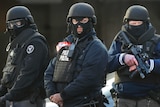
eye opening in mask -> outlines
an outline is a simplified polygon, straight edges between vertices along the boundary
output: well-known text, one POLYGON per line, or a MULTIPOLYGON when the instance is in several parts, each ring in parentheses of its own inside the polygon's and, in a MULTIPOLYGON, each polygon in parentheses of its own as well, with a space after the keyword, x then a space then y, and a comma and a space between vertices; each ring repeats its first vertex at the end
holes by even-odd
POLYGON ((82 17, 80 18, 72 18, 72 23, 75 24, 79 23, 79 22, 83 24, 87 23, 89 20, 90 19, 86 17, 82 17))
POLYGON ((143 21, 137 20, 131 20, 127 23, 130 25, 134 26, 138 26, 143 24, 143 21))
POLYGON ((20 28, 24 26, 25 24, 25 20, 23 19, 15 19, 17 20, 12 20, 7 22, 6 25, 7 23, 7 28, 10 29, 14 29, 14 25, 15 26, 18 28, 20 28))

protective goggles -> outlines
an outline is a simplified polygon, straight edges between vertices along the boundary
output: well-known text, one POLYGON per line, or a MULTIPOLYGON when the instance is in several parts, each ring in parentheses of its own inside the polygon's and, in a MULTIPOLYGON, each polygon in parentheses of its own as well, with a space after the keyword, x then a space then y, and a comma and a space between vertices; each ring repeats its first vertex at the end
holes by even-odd
POLYGON ((7 22, 6 25, 7 23, 7 28, 10 29, 14 29, 14 27, 19 28, 23 27, 25 24, 25 20, 23 19, 15 19, 17 20, 12 20, 7 22))

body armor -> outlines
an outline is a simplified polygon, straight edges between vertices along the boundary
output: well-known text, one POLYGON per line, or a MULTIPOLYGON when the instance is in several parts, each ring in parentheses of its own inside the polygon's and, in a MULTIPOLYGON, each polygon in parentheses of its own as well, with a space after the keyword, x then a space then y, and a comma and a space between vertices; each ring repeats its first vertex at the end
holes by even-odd
POLYGON ((38 36, 41 35, 37 32, 31 29, 28 29, 23 32, 19 34, 19 36, 10 43, 8 45, 6 49, 6 50, 8 53, 7 61, 5 67, 4 66, 2 73, 3 71, 3 76, 1 80, 1 83, 8 88, 11 88, 16 80, 18 75, 19 75, 19 72, 22 65, 23 55, 25 52, 26 44, 32 39, 38 37, 42 37, 41 39, 43 40, 44 38, 42 36, 38 36))
POLYGON ((61 48, 59 52, 58 51, 57 60, 55 66, 54 74, 53 77, 53 81, 56 82, 70 82, 72 78, 73 72, 70 72, 71 64, 71 60, 68 56, 69 51, 69 47, 67 46, 62 48, 61 48))

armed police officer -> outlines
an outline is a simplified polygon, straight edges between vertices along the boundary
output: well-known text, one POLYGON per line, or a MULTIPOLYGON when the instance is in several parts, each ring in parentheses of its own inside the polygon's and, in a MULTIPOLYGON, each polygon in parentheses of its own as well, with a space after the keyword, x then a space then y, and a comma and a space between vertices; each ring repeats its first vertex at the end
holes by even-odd
POLYGON ((148 11, 144 6, 138 5, 133 5, 128 8, 124 17, 122 28, 116 36, 111 45, 110 49, 109 50, 109 54, 114 57, 111 61, 111 65, 110 68, 114 68, 117 72, 115 74, 115 82, 113 86, 117 94, 116 103, 116 107, 159 107, 158 100, 159 96, 151 96, 154 94, 149 94, 160 90, 160 74, 159 70, 160 66, 160 42, 159 35, 155 34, 155 30, 150 21, 150 19, 148 11))
POLYGON ((94 25, 96 24, 96 18, 94 9, 90 4, 86 3, 76 3, 71 6, 67 17, 67 21, 69 28, 69 30, 71 34, 65 38, 63 42, 60 42, 57 46, 58 52, 56 58, 53 58, 45 72, 45 86, 47 95, 50 100, 51 101, 58 104, 61 107, 104 107, 102 99, 103 99, 101 89, 103 86, 105 79, 105 72, 108 56, 107 50, 103 43, 99 40, 94 29, 94 25))
POLYGON ((10 36, 9 43, 6 49, 8 53, 6 64, 3 70, 3 76, 1 80, 0 95, 1 95, 0 100, 1 103, 7 101, 9 101, 9 105, 13 107, 45 107, 45 99, 44 101, 45 96, 44 83, 43 79, 45 70, 49 60, 49 52, 46 40, 44 36, 43 36, 39 33, 33 18, 28 8, 24 6, 15 6, 11 8, 7 11, 6 18, 6 31, 10 36))

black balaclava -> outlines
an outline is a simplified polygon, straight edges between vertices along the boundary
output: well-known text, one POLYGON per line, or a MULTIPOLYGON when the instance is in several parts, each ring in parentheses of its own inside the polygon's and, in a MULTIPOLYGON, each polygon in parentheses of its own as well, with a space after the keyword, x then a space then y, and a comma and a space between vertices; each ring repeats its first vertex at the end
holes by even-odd
POLYGON ((15 25, 14 28, 9 30, 8 31, 10 35, 12 40, 18 36, 22 31, 26 29, 26 27, 17 28, 15 25))
POLYGON ((80 38, 84 36, 90 32, 93 28, 93 24, 90 18, 89 19, 87 23, 80 23, 80 21, 85 17, 75 17, 77 18, 73 18, 75 19, 79 22, 76 24, 72 24, 74 23, 70 22, 71 24, 71 33, 73 33, 76 37, 80 38), (77 30, 79 24, 83 29, 83 32, 80 34, 77 33, 77 30))
POLYGON ((148 26, 149 26, 147 22, 142 22, 144 23, 138 26, 129 25, 127 22, 125 25, 125 27, 129 34, 130 33, 135 39, 139 40, 137 39, 142 35, 148 30, 148 26))
MULTIPOLYGON (((22 24, 23 21, 23 26, 19 27, 15 25, 14 24, 12 29, 9 29, 8 25, 7 27, 6 32, 8 32, 11 38, 11 41, 15 38, 24 30, 29 27, 29 23, 24 19, 20 19, 22 24)), ((8 21, 8 23, 9 23, 9 22, 8 21)))

